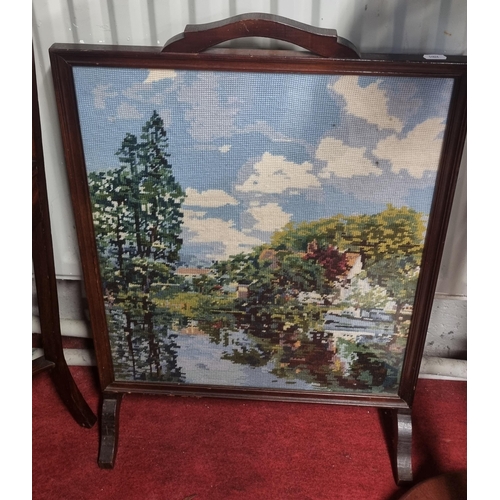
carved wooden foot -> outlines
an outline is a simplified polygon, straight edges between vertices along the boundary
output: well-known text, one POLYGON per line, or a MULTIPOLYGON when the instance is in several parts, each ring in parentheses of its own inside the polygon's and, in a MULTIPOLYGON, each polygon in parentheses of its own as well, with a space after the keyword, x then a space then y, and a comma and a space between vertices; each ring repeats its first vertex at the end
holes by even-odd
POLYGON ((90 428, 96 423, 97 418, 93 411, 92 411, 78 388, 66 363, 55 363, 50 373, 52 379, 58 393, 76 422, 80 425, 86 428, 90 428))
POLYGON ((413 482, 412 463, 412 430, 411 409, 398 409, 393 411, 394 445, 394 471, 396 483, 400 486, 413 482))
POLYGON ((102 399, 100 430, 100 445, 98 461, 99 467, 106 469, 112 469, 114 466, 118 443, 119 417, 120 407, 123 394, 103 394, 102 399))

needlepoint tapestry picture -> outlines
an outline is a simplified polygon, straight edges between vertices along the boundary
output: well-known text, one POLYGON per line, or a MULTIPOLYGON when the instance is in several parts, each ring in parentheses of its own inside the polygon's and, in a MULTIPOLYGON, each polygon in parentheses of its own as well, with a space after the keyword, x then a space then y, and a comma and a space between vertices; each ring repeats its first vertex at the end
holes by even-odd
POLYGON ((452 78, 433 77, 294 74, 75 66, 73 72, 92 213, 115 380, 295 391, 397 394, 412 316, 428 219, 432 203, 453 84, 452 78))

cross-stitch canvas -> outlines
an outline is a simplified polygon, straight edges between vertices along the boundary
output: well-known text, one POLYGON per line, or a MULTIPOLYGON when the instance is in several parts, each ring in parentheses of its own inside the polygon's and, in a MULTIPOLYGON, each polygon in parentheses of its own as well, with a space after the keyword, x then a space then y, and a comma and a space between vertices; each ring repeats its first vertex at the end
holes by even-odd
POLYGON ((73 69, 111 348, 115 380, 311 391, 396 394, 407 342, 428 217, 431 206, 453 82, 445 78, 385 77, 77 67, 73 69))

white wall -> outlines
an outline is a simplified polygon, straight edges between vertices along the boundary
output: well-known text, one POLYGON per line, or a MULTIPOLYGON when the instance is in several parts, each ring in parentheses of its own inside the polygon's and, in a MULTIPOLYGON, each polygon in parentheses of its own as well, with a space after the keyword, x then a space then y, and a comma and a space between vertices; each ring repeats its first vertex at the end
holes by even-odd
MULTIPOLYGON (((80 279, 81 275, 77 245, 63 156, 47 49, 56 42, 132 45, 163 45, 169 38, 183 31, 186 24, 205 23, 248 12, 263 12, 277 14, 320 27, 337 29, 338 35, 351 41, 362 52, 407 53, 440 53, 450 55, 466 55, 467 5, 465 0, 210 0, 33 0, 33 40, 36 58, 43 140, 57 275, 61 279, 80 279)), ((437 288, 440 300, 458 297, 465 298, 467 294, 466 261, 466 159, 464 155, 437 288)), ((259 46, 274 47, 280 44, 259 40, 259 46)), ((463 337, 465 333, 465 321, 458 335, 463 337)))

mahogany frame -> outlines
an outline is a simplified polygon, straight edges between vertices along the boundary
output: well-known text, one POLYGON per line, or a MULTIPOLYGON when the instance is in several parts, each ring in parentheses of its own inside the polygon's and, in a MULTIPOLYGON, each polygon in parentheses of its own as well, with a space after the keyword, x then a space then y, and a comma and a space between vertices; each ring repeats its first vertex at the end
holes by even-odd
POLYGON ((208 25, 187 26, 185 32, 173 38, 163 47, 152 47, 54 44, 49 51, 66 163, 97 360, 102 397, 101 434, 99 465, 105 468, 113 468, 118 440, 118 418, 121 398, 126 393, 140 393, 200 396, 355 405, 390 409, 394 415, 396 426, 396 444, 395 475, 398 483, 411 481, 411 412, 426 335, 466 132, 466 57, 458 56, 430 60, 420 55, 402 55, 360 54, 352 44, 337 37, 335 30, 321 30, 276 16, 261 14, 250 14, 208 25), (115 381, 103 302, 97 252, 94 242, 94 232, 72 70, 74 66, 215 70, 257 72, 362 75, 377 76, 383 75, 420 77, 453 78, 454 84, 422 259, 421 269, 398 395, 338 394, 206 386, 179 385, 163 383, 123 382, 115 381), (243 36, 263 36, 292 42, 305 48, 307 52, 284 50, 210 49, 214 44, 243 36))

